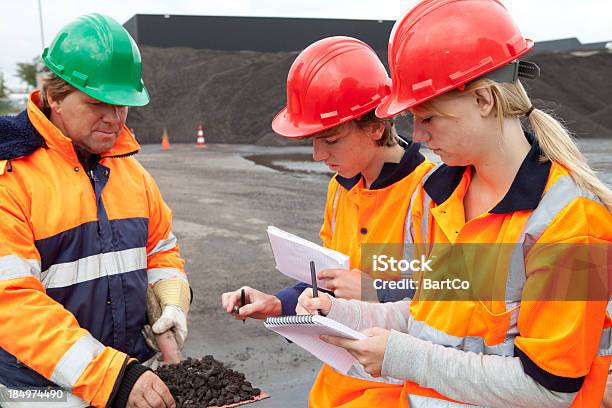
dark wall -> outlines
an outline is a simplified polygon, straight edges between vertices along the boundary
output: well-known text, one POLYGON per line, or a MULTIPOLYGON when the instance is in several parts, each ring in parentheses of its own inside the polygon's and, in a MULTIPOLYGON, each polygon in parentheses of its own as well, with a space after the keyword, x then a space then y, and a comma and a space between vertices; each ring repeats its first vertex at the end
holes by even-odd
POLYGON ((394 21, 292 18, 242 17, 159 15, 139 15, 134 16, 124 24, 139 45, 145 45, 157 47, 188 47, 192 48, 234 51, 245 50, 266 52, 297 51, 322 38, 337 35, 343 35, 355 37, 367 43, 375 49, 387 49, 388 40, 394 21))
POLYGON ((137 15, 135 15, 126 22, 123 25, 125 29, 129 32, 137 43, 138 43, 138 20, 137 15))

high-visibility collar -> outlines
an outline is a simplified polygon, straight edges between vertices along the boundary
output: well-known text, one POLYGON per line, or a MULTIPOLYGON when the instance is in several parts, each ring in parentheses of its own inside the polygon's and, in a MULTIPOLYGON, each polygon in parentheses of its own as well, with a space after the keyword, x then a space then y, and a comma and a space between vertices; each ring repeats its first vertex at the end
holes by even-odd
MULTIPOLYGON (((508 191, 501 201, 488 212, 494 214, 504 214, 524 210, 534 210, 539 204, 548 180, 551 165, 551 161, 541 161, 542 151, 532 134, 525 132, 525 136, 531 144, 531 148, 521 165, 508 191)), ((467 170, 467 166, 452 166, 442 165, 428 178, 424 185, 424 189, 436 204, 440 205, 449 199, 460 184, 467 170)))
MULTIPOLYGON (((425 157, 420 152, 420 144, 411 142, 401 146, 406 149, 399 163, 385 162, 378 177, 371 185, 369 190, 383 189, 403 179, 412 173, 419 165, 425 161, 425 157)), ((336 179, 341 186, 347 190, 351 190, 355 186, 362 180, 362 173, 350 178, 345 178, 336 174, 336 179)))
MULTIPOLYGON (((65 136, 45 115, 39 108, 41 104, 40 91, 36 90, 30 94, 28 102, 27 109, 28 117, 33 126, 44 139, 47 147, 51 149, 59 152, 74 163, 79 163, 73 144, 71 139, 65 136)), ((133 135, 125 125, 120 133, 114 146, 108 151, 101 154, 102 158, 107 157, 125 156, 137 153, 140 147, 133 135)))

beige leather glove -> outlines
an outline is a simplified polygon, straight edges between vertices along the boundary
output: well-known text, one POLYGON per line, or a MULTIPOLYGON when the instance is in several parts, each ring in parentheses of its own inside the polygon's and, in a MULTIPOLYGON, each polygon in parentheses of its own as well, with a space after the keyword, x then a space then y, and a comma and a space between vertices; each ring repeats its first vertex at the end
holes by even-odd
POLYGON ((180 362, 182 358, 180 353, 187 335, 187 329, 186 312, 174 303, 185 303, 185 307, 188 311, 190 296, 189 291, 189 287, 185 281, 178 279, 169 279, 160 281, 153 286, 148 288, 147 293, 147 313, 149 322, 151 325, 151 330, 145 333, 145 338, 151 347, 161 351, 164 362, 172 364, 180 362), (150 343, 153 342, 154 346, 150 343))

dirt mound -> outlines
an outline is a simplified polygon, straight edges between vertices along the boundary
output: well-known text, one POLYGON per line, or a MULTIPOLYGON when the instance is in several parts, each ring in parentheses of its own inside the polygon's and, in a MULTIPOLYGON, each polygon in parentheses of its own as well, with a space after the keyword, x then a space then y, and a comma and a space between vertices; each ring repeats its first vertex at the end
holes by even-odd
MULTIPOLYGON (((207 142, 224 143, 252 143, 262 145, 283 145, 295 141, 278 137, 271 132, 270 121, 285 103, 285 84, 287 73, 298 52, 267 53, 247 51, 238 52, 173 48, 142 47, 143 76, 151 95, 151 102, 148 106, 131 109, 127 125, 134 128, 140 143, 160 143, 163 128, 167 127, 171 142, 195 142, 197 126, 203 124, 207 142)), ((612 122, 609 105, 612 98, 612 81, 607 80, 612 67, 612 53, 601 53, 587 56, 578 56, 570 54, 538 54, 528 58, 541 66, 542 76, 538 81, 524 81, 536 106, 554 110, 578 137, 612 137, 612 122)), ((409 132, 411 122, 403 119, 399 127, 404 133, 409 132)), ((378 54, 386 66, 386 51, 378 54)))
POLYGON ((237 372, 226 367, 212 356, 208 355, 201 359, 195 359, 189 358, 178 364, 158 367, 157 375, 165 382, 176 401, 177 408, 225 406, 245 401, 253 400, 262 393, 259 388, 253 388, 250 382, 246 381, 244 374, 237 372))
POLYGON ((160 141, 162 129, 167 127, 171 142, 194 142, 198 124, 203 123, 206 142, 229 143, 252 143, 271 133, 270 122, 273 115, 282 108, 285 98, 284 84, 287 73, 296 53, 231 52, 182 48, 163 48, 143 47, 142 51, 144 79, 151 96, 151 103, 143 108, 132 108, 127 124, 134 129, 139 140, 143 143, 156 143, 160 141))
POLYGON ((526 86, 535 106, 551 110, 560 118, 577 137, 612 137, 612 118, 610 106, 612 99, 612 83, 609 79, 609 74, 612 70, 612 53, 601 53, 585 56, 571 54, 541 53, 526 58, 540 65, 542 75, 537 81, 523 81, 526 86))

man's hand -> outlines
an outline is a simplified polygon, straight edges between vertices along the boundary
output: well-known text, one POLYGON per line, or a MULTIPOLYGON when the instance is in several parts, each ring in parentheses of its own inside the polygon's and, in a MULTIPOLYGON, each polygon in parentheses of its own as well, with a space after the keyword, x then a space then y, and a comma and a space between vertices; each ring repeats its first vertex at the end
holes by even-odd
POLYGON ((227 292, 222 294, 222 305, 226 312, 232 314, 237 320, 244 320, 248 317, 262 320, 269 317, 278 316, 282 315, 282 305, 279 299, 275 296, 264 293, 244 285, 242 288, 232 292, 227 292), (241 305, 241 289, 245 290, 245 305, 241 305), (233 312, 237 306, 238 313, 233 312))
POLYGON ((336 298, 364 300, 373 300, 377 299, 372 285, 370 276, 364 273, 359 269, 356 268, 351 270, 343 269, 326 269, 319 271, 317 275, 318 279, 325 280, 325 287, 334 292, 336 298), (363 290, 371 289, 372 293, 368 293, 369 298, 364 295, 363 290), (362 283, 369 283, 362 288, 362 283))
POLYGON ((312 288, 306 288, 299 297, 296 309, 296 314, 301 315, 315 315, 321 313, 326 316, 330 311, 332 302, 330 295, 321 292, 318 298, 313 298, 313 292, 312 288))
POLYGON ((364 330, 360 332, 369 337, 363 340, 354 340, 341 337, 321 335, 321 339, 331 344, 344 348, 353 355, 370 375, 377 377, 381 375, 382 366, 385 352, 390 331, 382 328, 377 327, 364 330))
POLYGON ((151 371, 147 371, 139 377, 129 395, 127 403, 127 408, 175 408, 176 404, 168 388, 162 380, 151 371))
POLYGON ((163 309, 162 313, 158 320, 151 327, 154 334, 162 334, 171 329, 176 341, 179 350, 182 350, 188 333, 186 316, 180 307, 173 305, 166 305, 163 309))

